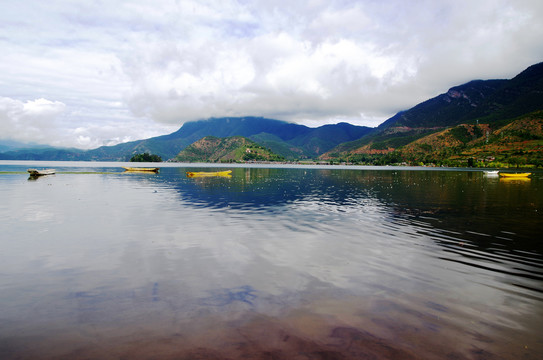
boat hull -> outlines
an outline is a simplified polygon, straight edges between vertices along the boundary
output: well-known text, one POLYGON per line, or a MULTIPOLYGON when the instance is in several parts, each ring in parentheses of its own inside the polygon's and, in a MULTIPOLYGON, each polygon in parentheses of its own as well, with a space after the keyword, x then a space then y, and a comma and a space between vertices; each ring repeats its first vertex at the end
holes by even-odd
POLYGON ((36 169, 27 169, 28 173, 32 176, 38 176, 51 175, 55 174, 55 169, 44 169, 40 170, 36 169))
POLYGON ((187 177, 218 177, 216 176, 223 177, 230 177, 232 171, 230 170, 226 170, 228 171, 210 172, 186 172, 187 177))
POLYGON ((510 178, 525 178, 531 175, 531 173, 504 173, 500 172, 499 174, 501 177, 510 178))
POLYGON ((134 167, 122 167, 124 168, 126 172, 140 172, 153 173, 157 173, 159 170, 159 168, 152 168, 134 167))

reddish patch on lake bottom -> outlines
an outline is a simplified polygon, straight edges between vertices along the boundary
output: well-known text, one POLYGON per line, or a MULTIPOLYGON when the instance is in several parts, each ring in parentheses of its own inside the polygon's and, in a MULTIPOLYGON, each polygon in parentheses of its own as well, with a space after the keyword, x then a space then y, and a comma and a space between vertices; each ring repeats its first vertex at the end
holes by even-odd
POLYGON ((514 329, 491 322, 487 324, 472 321, 466 316, 434 303, 422 303, 419 309, 399 301, 383 300, 362 304, 352 299, 345 301, 323 301, 308 308, 292 310, 281 316, 270 316, 247 311, 205 315, 183 320, 168 321, 166 317, 158 323, 151 321, 123 327, 100 324, 61 329, 57 331, 35 330, 3 338, 0 343, 0 358, 5 359, 167 359, 372 359, 538 359, 542 348, 541 337, 535 334, 533 339, 517 336, 514 329))

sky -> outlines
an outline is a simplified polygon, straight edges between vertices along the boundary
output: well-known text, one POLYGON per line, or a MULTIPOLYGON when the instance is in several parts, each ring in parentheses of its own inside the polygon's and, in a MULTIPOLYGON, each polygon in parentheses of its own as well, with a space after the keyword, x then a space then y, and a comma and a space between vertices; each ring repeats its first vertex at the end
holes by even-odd
POLYGON ((215 117, 260 116, 293 122, 313 127, 341 122, 374 127, 401 111, 447 91, 451 87, 476 79, 512 78, 529 66, 543 61, 543 0, 304 0, 139 0, 127 1, 105 0, 1 0, 0 8, 0 139, 87 149, 171 133, 187 122, 215 117))

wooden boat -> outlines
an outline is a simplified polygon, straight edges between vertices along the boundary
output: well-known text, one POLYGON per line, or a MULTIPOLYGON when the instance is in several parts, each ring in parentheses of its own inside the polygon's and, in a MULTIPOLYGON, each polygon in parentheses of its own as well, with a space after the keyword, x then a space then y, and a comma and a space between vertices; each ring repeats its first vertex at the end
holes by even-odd
POLYGON ((501 172, 498 174, 502 177, 509 178, 525 178, 531 175, 531 173, 505 173, 501 172))
POLYGON ((227 171, 209 172, 186 172, 187 177, 211 177, 215 176, 230 177, 231 175, 232 170, 225 170, 227 171))
POLYGON ((145 172, 149 173, 150 172, 156 173, 160 170, 159 169, 158 167, 154 168, 136 167, 122 167, 124 168, 126 172, 145 172))
POLYGON ((42 169, 40 170, 36 169, 27 169, 27 170, 31 177, 32 176, 36 176, 51 175, 55 174, 55 169, 42 169))

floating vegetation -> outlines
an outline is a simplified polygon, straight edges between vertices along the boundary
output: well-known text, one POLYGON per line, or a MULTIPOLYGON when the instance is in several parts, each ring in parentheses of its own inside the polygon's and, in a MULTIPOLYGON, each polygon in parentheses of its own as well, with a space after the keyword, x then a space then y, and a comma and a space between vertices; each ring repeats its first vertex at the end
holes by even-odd
MULTIPOLYGON (((90 171, 67 171, 65 172, 56 172, 57 176, 59 174, 119 174, 124 173, 119 171, 111 172, 90 171)), ((0 175, 15 175, 28 174, 28 172, 26 171, 0 171, 0 175)))

